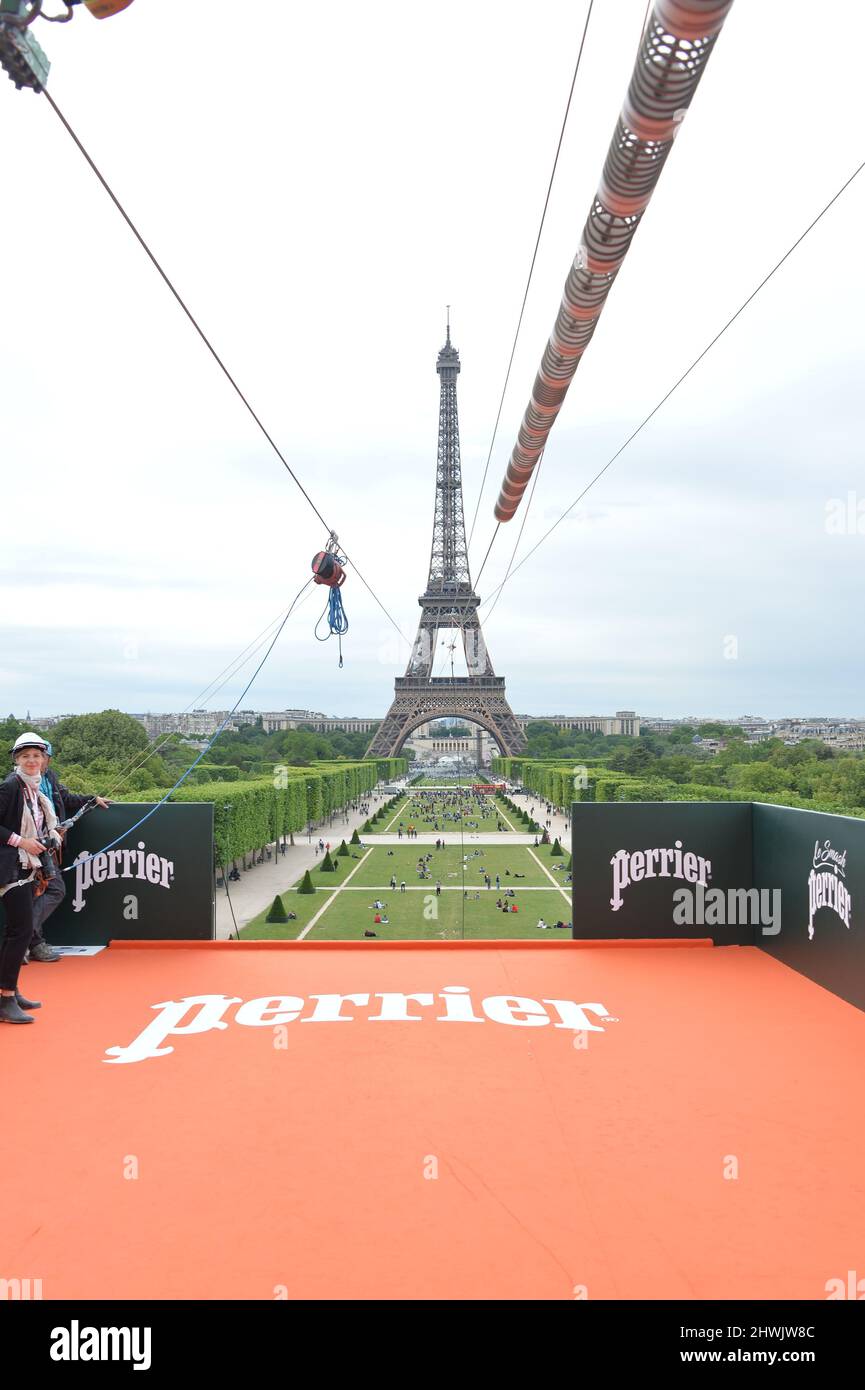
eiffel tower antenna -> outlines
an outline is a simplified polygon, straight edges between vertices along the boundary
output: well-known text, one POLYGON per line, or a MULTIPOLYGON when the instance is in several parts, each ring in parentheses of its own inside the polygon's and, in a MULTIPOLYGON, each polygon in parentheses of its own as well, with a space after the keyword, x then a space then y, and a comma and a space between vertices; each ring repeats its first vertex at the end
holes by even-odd
POLYGON ((395 678, 395 697, 367 752, 367 757, 397 756, 409 734, 422 723, 444 717, 457 717, 483 727, 507 756, 521 753, 527 743, 507 700, 504 677, 496 676, 484 639, 477 611, 481 600, 473 589, 469 568, 463 505, 457 401, 457 377, 461 371, 459 353, 451 343, 448 304, 446 342, 437 357, 436 369, 440 379, 440 404, 433 531, 427 587, 419 599, 421 614, 417 637, 404 676, 395 678), (468 673, 467 677, 434 678, 433 667, 439 631, 457 628, 462 640, 468 673))

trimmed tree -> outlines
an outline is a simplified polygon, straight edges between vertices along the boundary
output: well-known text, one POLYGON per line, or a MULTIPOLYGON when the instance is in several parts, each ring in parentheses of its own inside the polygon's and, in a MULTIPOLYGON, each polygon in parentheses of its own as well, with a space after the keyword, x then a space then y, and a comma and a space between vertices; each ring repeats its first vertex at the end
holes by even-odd
POLYGON ((280 895, 276 895, 272 905, 265 919, 267 923, 284 923, 288 921, 288 917, 280 895))
MULTIPOLYGON (((353 831, 350 841, 351 845, 360 845, 361 843, 360 838, 358 834, 357 827, 353 831)), ((366 824, 368 827, 368 822, 366 824)))
POLYGON ((348 857, 349 853, 348 847, 345 840, 343 839, 337 852, 337 855, 341 857, 348 857))
POLYGON ((550 839, 548 829, 544 828, 541 838, 541 845, 550 845, 550 839))
POLYGON ((553 841, 553 846, 551 852, 551 857, 563 857, 563 851, 559 839, 557 838, 553 841))
POLYGON ((330 855, 330 851, 326 851, 324 859, 320 866, 320 871, 325 872, 335 872, 336 867, 330 855))
POLYGON ((309 871, 308 868, 297 890, 298 894, 314 894, 316 890, 309 871))

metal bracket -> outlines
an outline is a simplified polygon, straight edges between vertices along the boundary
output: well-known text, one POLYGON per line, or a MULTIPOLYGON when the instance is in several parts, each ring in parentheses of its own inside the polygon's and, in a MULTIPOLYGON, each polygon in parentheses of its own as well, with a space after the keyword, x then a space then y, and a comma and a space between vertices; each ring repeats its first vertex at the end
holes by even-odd
POLYGON ((25 12, 23 3, 18 5, 18 13, 14 14, 0 5, 0 65, 7 73, 18 90, 27 87, 40 92, 46 84, 51 63, 27 26, 39 11, 25 12))

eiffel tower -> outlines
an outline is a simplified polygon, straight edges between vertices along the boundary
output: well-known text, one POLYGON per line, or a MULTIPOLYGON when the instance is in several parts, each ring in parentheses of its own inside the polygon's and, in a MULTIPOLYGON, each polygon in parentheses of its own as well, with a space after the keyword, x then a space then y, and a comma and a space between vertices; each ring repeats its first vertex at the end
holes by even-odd
POLYGON ((429 574, 426 590, 418 599, 422 609, 417 638, 404 676, 395 678, 395 697, 367 752, 367 757, 397 756, 408 736, 422 723, 444 717, 455 717, 480 726, 490 734, 505 756, 521 753, 527 743, 507 700, 504 678, 496 675, 486 647, 477 611, 481 600, 472 588, 465 533, 456 388, 460 365, 458 351, 451 345, 448 319, 446 344, 438 354, 436 369, 441 381, 435 512, 429 574), (433 665, 439 631, 459 629, 469 675, 462 677, 434 677, 433 665))

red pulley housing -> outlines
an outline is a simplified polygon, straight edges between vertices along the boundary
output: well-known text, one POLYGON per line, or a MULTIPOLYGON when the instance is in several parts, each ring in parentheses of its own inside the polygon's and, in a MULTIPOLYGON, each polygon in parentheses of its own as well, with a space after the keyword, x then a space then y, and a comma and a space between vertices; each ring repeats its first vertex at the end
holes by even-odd
POLYGON ((331 552, 321 551, 316 554, 312 561, 312 568, 315 584, 323 584, 331 588, 341 586, 346 577, 345 572, 336 558, 331 552))
POLYGON ((112 16, 128 7, 134 0, 84 0, 85 5, 89 12, 99 19, 112 16))

